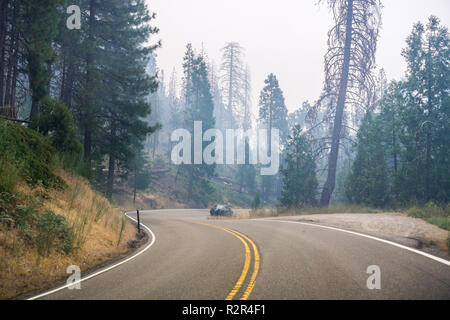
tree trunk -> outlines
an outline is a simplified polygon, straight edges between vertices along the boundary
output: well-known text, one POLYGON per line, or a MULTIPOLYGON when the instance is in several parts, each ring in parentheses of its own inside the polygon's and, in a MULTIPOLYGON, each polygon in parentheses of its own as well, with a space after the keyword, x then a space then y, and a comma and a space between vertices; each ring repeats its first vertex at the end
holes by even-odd
POLYGON ((233 79, 233 51, 232 49, 230 58, 229 83, 228 103, 228 112, 229 124, 229 128, 225 128, 227 129, 231 129, 233 126, 232 127, 233 121, 233 112, 232 107, 233 91, 232 93, 233 85, 232 87, 233 79))
POLYGON ((181 169, 183 165, 183 164, 177 168, 177 170, 175 178, 175 185, 177 183, 178 177, 181 169))
POLYGON ((323 206, 328 206, 330 202, 332 194, 335 188, 337 164, 343 117, 345 106, 349 72, 352 38, 353 0, 348 0, 348 5, 346 21, 346 35, 344 53, 344 60, 342 69, 339 93, 334 122, 331 150, 328 165, 328 174, 327 179, 323 187, 320 204, 323 206))
POLYGON ((7 11, 9 0, 2 0, 0 10, 1 10, 0 15, 0 60, 0 106, 3 106, 5 104, 4 97, 4 61, 6 49, 7 17, 7 11))
POLYGON ((84 161, 89 164, 90 164, 92 148, 92 135, 90 125, 86 123, 85 126, 86 127, 84 131, 84 161))
POLYGON ((396 139, 396 135, 395 116, 395 111, 392 111, 392 128, 393 126, 392 133, 393 152, 394 164, 394 171, 395 175, 397 174, 398 166, 397 154, 396 139))
POLYGON ((428 99, 427 103, 428 107, 427 124, 424 126, 427 128, 426 133, 426 151, 425 180, 425 198, 426 202, 429 202, 431 198, 431 168, 432 164, 431 153, 432 144, 431 127, 431 121, 429 121, 433 112, 433 99, 432 72, 431 44, 429 39, 428 46, 428 51, 427 60, 428 60, 426 64, 428 69, 427 76, 427 93, 428 99))
POLYGON ((11 114, 12 118, 16 118, 17 116, 16 103, 16 90, 17 86, 18 68, 18 59, 19 41, 19 37, 20 37, 19 33, 16 33, 16 38, 14 51, 12 65, 13 70, 12 71, 11 90, 9 103, 11 108, 11 114))
POLYGON ((84 119, 84 124, 85 128, 84 133, 84 158, 85 162, 90 163, 92 150, 92 115, 91 110, 93 106, 92 97, 92 73, 94 38, 94 32, 96 9, 96 0, 90 0, 90 7, 88 44, 86 60, 86 107, 84 119))
POLYGON ((133 197, 133 205, 135 205, 136 201, 137 185, 137 170, 135 167, 134 180, 133 197))
MULTIPOLYGON (((64 48, 63 47, 61 54, 62 52, 62 76, 61 81, 60 96, 60 100, 63 102, 65 102, 65 95, 66 69, 66 53, 64 48)), ((63 45, 64 47, 64 44, 63 45)))
POLYGON ((426 167, 425 165, 426 173, 425 194, 425 198, 426 202, 429 202, 431 198, 431 189, 430 191, 431 185, 431 136, 430 132, 427 132, 426 137, 426 167))
POLYGON ((18 56, 17 58, 18 52, 17 53, 18 48, 17 46, 14 60, 13 71, 12 87, 11 92, 11 109, 13 114, 13 118, 17 118, 16 99, 17 78, 18 76, 18 56))
POLYGON ((190 174, 188 190, 188 195, 187 199, 188 201, 192 199, 193 186, 194 172, 194 166, 192 163, 190 166, 190 171, 189 176, 190 174))
MULTIPOLYGON (((16 54, 15 50, 17 46, 17 34, 15 25, 16 25, 17 6, 15 7, 12 22, 12 29, 10 39, 10 45, 8 53, 8 62, 6 82, 5 91, 4 96, 5 94, 4 103, 5 105, 9 105, 11 108, 12 94, 12 83, 14 70, 15 58, 14 60, 16 54)), ((13 117, 10 113, 8 116, 13 117)))
POLYGON ((112 155, 109 156, 108 174, 107 183, 107 187, 106 194, 108 199, 112 199, 113 191, 114 180, 115 162, 115 157, 112 155))
POLYGON ((153 146, 152 157, 154 161, 155 157, 156 150, 158 146, 158 132, 154 132, 156 133, 153 133, 153 146))

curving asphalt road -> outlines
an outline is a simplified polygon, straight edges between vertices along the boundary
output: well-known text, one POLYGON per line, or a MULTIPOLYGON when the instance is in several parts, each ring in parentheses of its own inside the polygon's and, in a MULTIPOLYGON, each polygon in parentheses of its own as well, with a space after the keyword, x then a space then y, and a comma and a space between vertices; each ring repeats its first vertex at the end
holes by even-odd
POLYGON ((298 299, 450 299, 450 266, 422 255, 388 244, 354 234, 297 223, 288 223, 277 220, 210 220, 208 210, 159 210, 141 212, 141 222, 148 226, 157 238, 150 248, 135 258, 113 269, 82 282, 80 290, 63 289, 40 299, 184 299, 188 300, 259 299, 269 300, 298 299), (366 282, 369 276, 366 272, 370 265, 379 266, 381 273, 381 289, 368 290, 366 282))

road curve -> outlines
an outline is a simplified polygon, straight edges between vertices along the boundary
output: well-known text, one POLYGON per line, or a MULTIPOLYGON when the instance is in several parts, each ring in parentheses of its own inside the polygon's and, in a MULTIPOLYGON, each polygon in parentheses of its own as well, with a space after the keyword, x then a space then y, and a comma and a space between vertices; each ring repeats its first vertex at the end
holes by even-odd
POLYGON ((243 220, 210 220, 208 210, 179 210, 141 211, 141 222, 150 227, 157 239, 153 246, 135 258, 109 271, 82 282, 80 291, 64 289, 40 298, 45 299, 107 299, 222 300, 227 298, 238 299, 295 299, 450 299, 450 266, 413 252, 384 243, 352 234, 295 223, 284 223, 277 221, 243 220), (377 265, 381 272, 381 289, 367 289, 367 267, 377 265))

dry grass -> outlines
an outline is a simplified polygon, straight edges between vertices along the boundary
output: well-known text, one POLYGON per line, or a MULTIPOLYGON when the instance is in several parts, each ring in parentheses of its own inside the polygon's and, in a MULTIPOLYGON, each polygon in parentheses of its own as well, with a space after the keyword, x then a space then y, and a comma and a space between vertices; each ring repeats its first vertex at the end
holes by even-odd
MULTIPOLYGON (((76 265, 85 270, 107 261, 124 253, 129 250, 128 243, 135 239, 136 234, 134 226, 100 194, 92 190, 87 181, 77 176, 60 171, 56 173, 63 178, 68 185, 68 189, 61 191, 52 190, 50 194, 43 196, 44 200, 40 210, 50 210, 58 214, 65 216, 69 224, 73 229, 75 250, 68 254, 55 250, 47 257, 40 256, 35 248, 29 246, 26 240, 14 229, 8 229, 0 225, 0 298, 4 299, 11 298, 29 291, 45 287, 68 277, 66 270, 69 265, 76 265)), ((34 195, 45 193, 43 189, 38 188, 33 190, 25 184, 21 184, 16 190, 24 194, 34 195)))
POLYGON ((143 210, 161 209, 166 208, 166 203, 163 198, 155 194, 147 194, 143 192, 138 192, 136 196, 136 202, 133 201, 133 193, 129 190, 124 189, 119 193, 114 195, 114 203, 120 207, 121 209, 125 211, 138 209, 143 210))
POLYGON ((346 213, 365 213, 370 214, 383 212, 376 209, 353 205, 336 205, 338 206, 320 207, 315 207, 293 208, 262 208, 254 210, 249 210, 248 215, 249 218, 267 217, 288 216, 300 215, 317 214, 323 214, 346 213))

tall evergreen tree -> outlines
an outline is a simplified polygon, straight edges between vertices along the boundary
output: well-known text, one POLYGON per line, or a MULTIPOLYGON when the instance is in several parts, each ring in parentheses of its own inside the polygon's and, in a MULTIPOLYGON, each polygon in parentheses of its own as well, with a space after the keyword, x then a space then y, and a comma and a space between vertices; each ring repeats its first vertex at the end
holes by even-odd
POLYGON ((148 134, 154 132, 158 127, 151 127, 143 120, 151 110, 147 100, 148 92, 154 92, 158 86, 154 77, 146 74, 146 68, 150 53, 154 48, 144 46, 151 34, 157 30, 148 26, 151 17, 144 1, 121 0, 107 2, 112 13, 108 33, 110 41, 103 43, 104 47, 105 59, 102 72, 109 77, 104 78, 105 89, 108 88, 109 92, 103 96, 101 113, 104 124, 100 130, 100 139, 106 143, 100 143, 102 153, 108 154, 108 174, 106 195, 112 197, 114 179, 116 167, 123 170, 129 170, 136 150, 142 149, 144 140, 148 134))
POLYGON ((404 97, 407 102, 406 108, 399 111, 405 128, 401 135, 404 151, 402 173, 403 185, 413 192, 410 196, 418 200, 426 202, 433 199, 442 201, 450 198, 449 182, 448 175, 442 173, 450 170, 450 154, 448 150, 449 140, 450 103, 449 99, 450 85, 450 67, 449 34, 447 28, 440 26, 438 18, 431 16, 426 26, 420 23, 416 24, 407 41, 408 47, 402 52, 408 63, 407 95, 404 97), (444 184, 448 188, 441 188, 444 184))
MULTIPOLYGON (((269 153, 273 152, 276 150, 272 150, 272 129, 275 128, 279 130, 281 142, 280 147, 284 144, 288 135, 288 123, 287 119, 288 115, 288 111, 285 105, 285 102, 282 90, 280 88, 278 80, 274 74, 270 74, 265 81, 265 85, 260 94, 259 105, 260 106, 259 113, 259 121, 268 131, 268 139, 267 144, 269 153)), ((278 176, 262 176, 262 192, 264 200, 268 200, 270 195, 275 187, 280 185, 278 176)), ((277 150, 275 152, 279 152, 282 150, 277 150)))
POLYGON ((23 33, 25 36, 26 49, 27 69, 32 97, 32 102, 30 118, 32 118, 37 114, 39 102, 49 93, 49 85, 50 77, 49 66, 57 58, 51 46, 57 35, 58 15, 57 5, 62 4, 62 0, 46 0, 37 2, 32 0, 25 0, 23 3, 24 8, 23 27, 23 33))
POLYGON ((346 188, 347 198, 353 203, 378 207, 384 207, 388 202, 389 195, 388 178, 388 172, 386 162, 385 148, 383 144, 383 131, 379 119, 373 119, 372 113, 368 112, 365 117, 358 132, 357 151, 356 157, 346 183, 346 188))
MULTIPOLYGON (((207 196, 214 191, 208 180, 214 175, 215 165, 208 165, 203 162, 202 164, 194 164, 194 121, 201 121, 203 132, 215 126, 214 107, 209 80, 206 63, 202 55, 197 56, 189 43, 184 60, 184 92, 186 104, 185 111, 185 128, 191 132, 192 139, 191 143, 192 151, 190 164, 183 165, 184 170, 187 174, 188 179, 187 194, 187 199, 192 200, 207 206, 208 201, 207 196)), ((202 151, 208 144, 207 142, 203 142, 202 151)))
MULTIPOLYGON (((266 126, 269 132, 271 132, 273 128, 277 128, 280 132, 280 137, 282 141, 285 141, 288 135, 288 123, 287 121, 288 111, 286 107, 283 93, 280 88, 278 80, 274 74, 270 74, 265 81, 265 85, 260 94, 259 103, 260 108, 259 111, 259 119, 262 124, 266 126)), ((269 133, 268 140, 269 138, 268 144, 270 150, 271 148, 271 136, 269 133)))
POLYGON ((316 176, 316 165, 312 154, 312 150, 306 138, 302 133, 301 126, 295 125, 288 139, 286 150, 286 167, 281 170, 283 177, 283 188, 281 192, 281 197, 280 202, 282 206, 296 208, 308 205, 314 205, 318 202, 316 201, 318 182, 316 176))
POLYGON ((239 190, 241 193, 243 188, 246 188, 248 192, 254 193, 256 185, 256 169, 254 165, 250 163, 250 147, 248 138, 246 136, 245 141, 245 164, 238 165, 238 170, 236 175, 239 185, 239 190))

